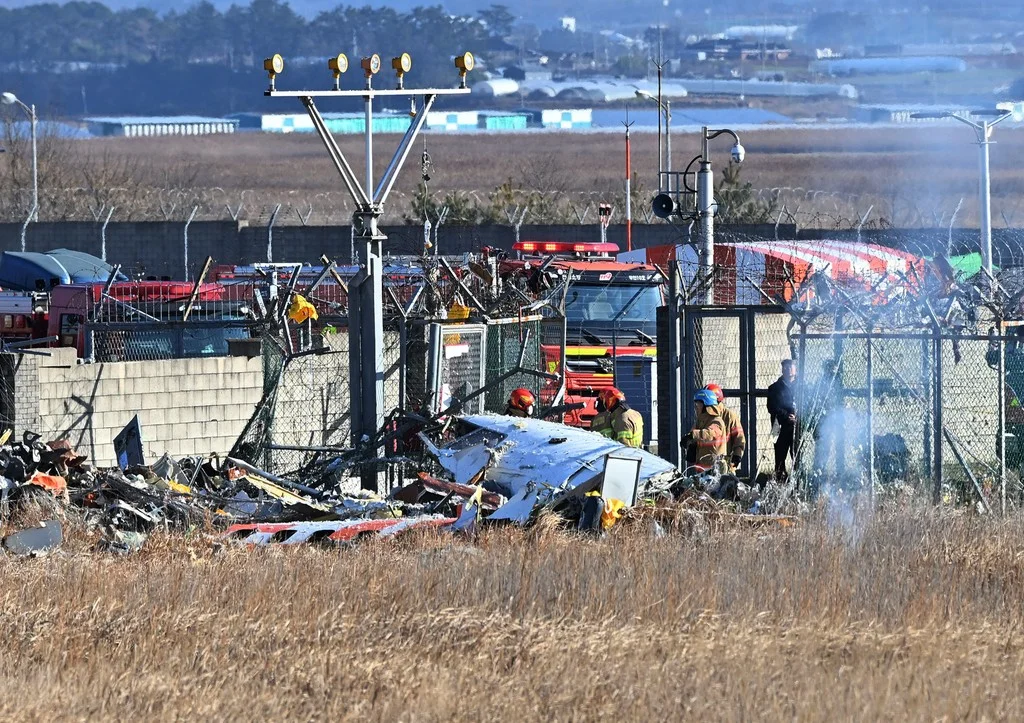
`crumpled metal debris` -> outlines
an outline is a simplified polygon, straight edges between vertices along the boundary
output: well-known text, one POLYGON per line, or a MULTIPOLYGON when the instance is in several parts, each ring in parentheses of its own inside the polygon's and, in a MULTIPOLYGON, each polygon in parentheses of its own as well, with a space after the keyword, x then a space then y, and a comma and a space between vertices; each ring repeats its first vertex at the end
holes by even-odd
POLYGON ((19 556, 42 556, 60 545, 63 539, 62 528, 58 520, 48 520, 36 526, 27 528, 3 537, 3 546, 9 553, 19 556))
MULTIPOLYGON (((412 415, 421 445, 407 456, 374 462, 402 464, 408 481, 387 495, 344 492, 359 452, 310 447, 310 462, 299 470, 275 475, 242 459, 230 457, 218 466, 201 457, 160 457, 154 464, 96 469, 66 439, 43 443, 39 435, 27 433, 17 443, 0 433, 0 524, 22 498, 65 509, 69 518, 77 517, 100 536, 99 549, 118 554, 135 554, 159 531, 203 533, 220 528, 220 539, 248 546, 351 543, 367 537, 392 537, 413 530, 433 529, 472 535, 484 524, 531 524, 546 510, 554 512, 572 529, 589 529, 601 535, 646 502, 697 494, 715 510, 721 509, 713 498, 730 495, 748 510, 760 503, 748 488, 735 484, 727 493, 706 481, 680 477, 672 464, 642 450, 630 448, 595 433, 541 420, 492 415, 451 416, 441 425, 412 415)), ((49 550, 61 544, 60 523, 53 521, 45 536, 31 527, 8 536, 15 550, 49 550)), ((396 433, 412 435, 399 422, 396 433)))

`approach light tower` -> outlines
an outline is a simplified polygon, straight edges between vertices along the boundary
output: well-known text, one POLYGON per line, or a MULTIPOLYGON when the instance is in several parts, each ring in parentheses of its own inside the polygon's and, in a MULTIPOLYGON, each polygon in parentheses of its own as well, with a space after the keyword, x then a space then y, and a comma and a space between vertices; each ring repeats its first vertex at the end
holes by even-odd
MULTIPOLYGON (((340 78, 349 68, 348 58, 342 53, 326 61, 333 76, 333 87, 329 90, 277 90, 276 79, 284 70, 284 60, 278 53, 266 59, 263 65, 271 81, 264 96, 298 98, 305 108, 337 171, 356 205, 352 221, 355 235, 364 245, 364 267, 349 286, 349 339, 350 395, 353 446, 374 438, 384 422, 383 289, 382 243, 387 239, 378 229, 385 202, 438 95, 468 95, 467 74, 475 66, 473 55, 467 52, 455 57, 454 63, 459 72, 460 82, 458 88, 436 89, 405 89, 404 77, 412 68, 411 58, 406 52, 391 61, 397 80, 395 89, 374 89, 372 80, 382 67, 381 57, 375 53, 360 60, 364 82, 363 89, 341 90, 340 78), (336 143, 314 101, 318 97, 333 98, 362 97, 365 105, 365 184, 361 184, 352 167, 336 143), (410 98, 412 121, 382 177, 375 186, 373 175, 373 99, 379 96, 405 96, 410 98), (417 108, 416 96, 422 96, 421 104, 417 108)), ((364 488, 377 488, 377 472, 363 470, 362 479, 364 488)))

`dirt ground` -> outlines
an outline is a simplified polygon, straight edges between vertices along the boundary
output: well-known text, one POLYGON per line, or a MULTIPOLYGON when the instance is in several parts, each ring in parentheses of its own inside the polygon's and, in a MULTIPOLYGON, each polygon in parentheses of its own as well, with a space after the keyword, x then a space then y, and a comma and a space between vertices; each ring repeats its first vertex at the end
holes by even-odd
POLYGON ((845 508, 826 510, 789 528, 743 529, 682 514, 656 540, 647 521, 623 527, 604 540, 583 539, 542 526, 528 531, 494 530, 474 542, 433 535, 343 549, 219 550, 201 538, 155 538, 134 558, 92 553, 87 535, 79 534, 57 555, 32 561, 0 556, 0 640, 1 716, 6 719, 350 719, 389 720, 507 719, 938 720, 1019 720, 1024 712, 1024 637, 1024 558, 1020 546, 1022 520, 988 521, 959 513, 910 509, 873 513, 845 508))

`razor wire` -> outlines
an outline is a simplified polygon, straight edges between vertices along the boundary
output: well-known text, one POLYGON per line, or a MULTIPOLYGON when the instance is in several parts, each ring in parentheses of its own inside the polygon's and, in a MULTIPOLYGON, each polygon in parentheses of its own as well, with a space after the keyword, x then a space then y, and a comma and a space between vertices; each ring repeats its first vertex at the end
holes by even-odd
MULTIPOLYGON (((265 226, 278 204, 281 208, 278 225, 310 226, 348 224, 356 208, 347 192, 297 188, 286 191, 251 188, 148 186, 136 185, 40 187, 40 218, 55 221, 102 221, 110 211, 112 222, 137 221, 184 222, 195 208, 198 221, 244 221, 265 226)), ((719 215, 735 223, 791 223, 803 228, 842 230, 881 230, 893 228, 947 228, 953 220, 966 227, 977 224, 977 210, 971 193, 950 191, 943 197, 925 202, 898 191, 855 192, 790 186, 754 187, 744 194, 746 208, 731 209, 723 203, 719 215)), ((516 189, 519 207, 529 206, 531 223, 585 225, 596 219, 599 205, 609 203, 618 206, 623 190, 613 183, 600 190, 538 190, 516 189)), ((452 215, 448 225, 482 222, 509 223, 506 206, 494 189, 469 188, 434 193, 437 204, 452 198, 470 211, 452 215)), ((1024 200, 1014 193, 999 194, 993 196, 993 223, 996 228, 1012 228, 1024 222, 1024 200)), ((0 221, 15 222, 23 220, 32 203, 31 187, 13 187, 0 193, 0 221)), ((387 223, 418 223, 416 192, 395 189, 385 216, 387 223)), ((641 225, 659 222, 650 210, 650 199, 642 194, 633 197, 633 224, 641 225)), ((621 207, 614 214, 622 219, 621 207)))

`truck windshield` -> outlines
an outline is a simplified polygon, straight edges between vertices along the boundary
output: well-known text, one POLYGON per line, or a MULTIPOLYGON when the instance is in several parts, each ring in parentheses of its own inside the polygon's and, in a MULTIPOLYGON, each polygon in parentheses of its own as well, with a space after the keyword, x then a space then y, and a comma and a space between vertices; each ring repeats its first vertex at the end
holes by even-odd
POLYGON ((631 324, 635 326, 654 322, 656 318, 656 308, 663 303, 658 285, 621 285, 617 286, 573 284, 569 289, 566 298, 565 311, 569 324, 590 322, 604 326, 617 325, 623 328, 631 324))

